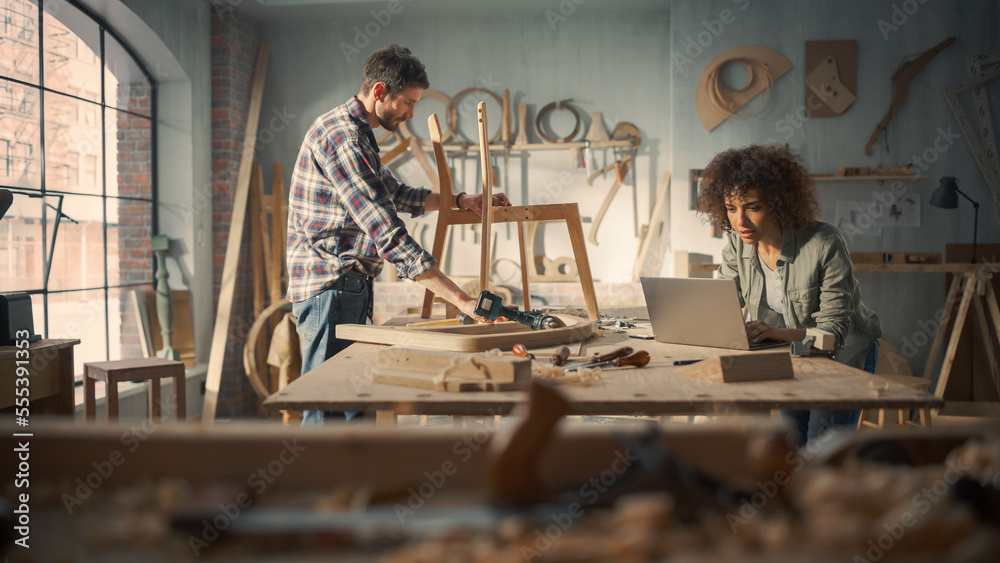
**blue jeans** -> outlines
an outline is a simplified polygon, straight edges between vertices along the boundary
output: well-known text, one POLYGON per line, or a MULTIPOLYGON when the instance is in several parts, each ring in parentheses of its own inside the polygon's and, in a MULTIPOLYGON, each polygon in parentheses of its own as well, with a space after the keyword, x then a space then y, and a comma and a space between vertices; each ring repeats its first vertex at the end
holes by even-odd
MULTIPOLYGON (((860 410, 817 410, 780 410, 781 417, 791 421, 799 433, 800 439, 803 443, 813 440, 830 429, 836 427, 856 427, 860 416, 860 410)), ((874 374, 876 368, 880 344, 876 339, 871 345, 865 360, 864 371, 874 374)))
MULTIPOLYGON (((372 284, 370 278, 351 270, 318 295, 298 303, 293 303, 293 313, 296 319, 296 330, 299 338, 302 358, 302 374, 307 373, 349 346, 353 341, 336 338, 336 325, 341 324, 365 324, 370 314, 372 284)), ((327 417, 349 420, 363 418, 363 412, 313 411, 305 410, 303 414, 302 426, 322 425, 327 417)))

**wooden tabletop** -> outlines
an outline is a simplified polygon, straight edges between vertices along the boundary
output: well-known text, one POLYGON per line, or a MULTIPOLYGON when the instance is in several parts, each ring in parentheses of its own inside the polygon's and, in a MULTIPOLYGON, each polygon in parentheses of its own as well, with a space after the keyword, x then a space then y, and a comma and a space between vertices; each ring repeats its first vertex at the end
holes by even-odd
MULTIPOLYGON (((735 353, 754 353, 704 347, 678 345, 628 338, 627 333, 614 333, 605 329, 603 338, 592 338, 584 344, 586 354, 609 351, 625 345, 650 352, 652 360, 646 367, 604 369, 601 381, 586 387, 569 384, 559 386, 571 402, 574 414, 633 415, 716 414, 777 409, 941 408, 943 401, 928 393, 822 358, 792 358, 795 379, 744 383, 716 383, 677 373, 672 363, 676 360, 700 359, 735 353), (868 386, 873 379, 877 386, 889 385, 879 397, 868 386)), ((355 343, 317 368, 306 374, 266 400, 264 404, 269 409, 306 410, 379 410, 405 414, 486 415, 506 414, 526 397, 523 391, 455 393, 373 383, 370 371, 381 345, 355 343)), ((543 348, 535 352, 538 357, 546 357, 554 348, 543 348)), ((570 345, 574 355, 579 352, 581 343, 570 345)), ((629 329, 633 333, 649 332, 641 329, 629 329)))

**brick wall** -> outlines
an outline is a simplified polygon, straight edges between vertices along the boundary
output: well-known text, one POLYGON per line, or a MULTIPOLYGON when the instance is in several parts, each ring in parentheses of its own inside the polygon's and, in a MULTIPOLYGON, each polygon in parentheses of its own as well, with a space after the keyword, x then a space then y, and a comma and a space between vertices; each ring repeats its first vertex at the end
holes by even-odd
MULTIPOLYGON (((247 118, 260 33, 258 24, 231 11, 218 10, 213 14, 211 32, 212 58, 212 137, 213 181, 212 185, 213 223, 213 311, 217 310, 223 266, 225 261, 244 134, 247 118)), ((217 410, 218 417, 249 416, 256 414, 256 397, 246 377, 242 361, 244 343, 253 321, 252 298, 252 280, 249 260, 241 259, 235 281, 235 289, 217 410)), ((249 221, 242 236, 241 258, 249 256, 249 221)))
MULTIPOLYGON (((108 228, 108 256, 118 255, 117 278, 115 268, 109 268, 109 285, 152 281, 152 269, 153 255, 151 250, 152 224, 148 219, 153 212, 149 203, 135 200, 120 199, 108 201, 118 207, 114 211, 109 209, 109 223, 115 222, 113 212, 117 212, 117 228, 108 228)), ((117 174, 116 179, 109 178, 108 187, 115 183, 119 196, 148 198, 152 197, 152 135, 151 120, 116 111, 117 170, 106 170, 107 175, 117 174)), ((119 293, 121 358, 143 357, 139 335, 138 321, 133 313, 129 290, 119 293)), ((151 96, 147 88, 129 88, 129 108, 147 110, 151 104, 151 96)), ((159 326, 151 326, 150 330, 159 331, 159 326)))

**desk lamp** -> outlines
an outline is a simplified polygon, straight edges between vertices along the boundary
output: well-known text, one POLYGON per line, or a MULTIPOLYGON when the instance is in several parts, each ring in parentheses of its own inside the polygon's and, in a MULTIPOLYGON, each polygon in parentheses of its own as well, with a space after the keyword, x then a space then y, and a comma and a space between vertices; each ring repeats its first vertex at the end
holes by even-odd
POLYGON ((957 179, 954 177, 941 177, 939 186, 932 194, 929 203, 936 207, 947 209, 953 209, 958 207, 958 194, 971 202, 974 208, 974 229, 973 240, 972 263, 977 263, 976 252, 978 225, 978 217, 979 203, 972 199, 959 189, 957 185, 957 179))

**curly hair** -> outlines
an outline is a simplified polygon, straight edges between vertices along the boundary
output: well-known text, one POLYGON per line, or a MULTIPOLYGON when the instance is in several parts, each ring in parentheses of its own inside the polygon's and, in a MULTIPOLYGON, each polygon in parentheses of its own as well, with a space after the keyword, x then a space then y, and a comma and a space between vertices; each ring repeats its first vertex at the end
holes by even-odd
POLYGON ((701 193, 698 203, 698 211, 708 216, 709 220, 727 233, 733 228, 726 213, 726 196, 743 198, 748 190, 756 189, 782 228, 794 230, 811 225, 815 222, 818 209, 814 182, 803 165, 801 157, 784 146, 771 144, 767 145, 752 145, 742 148, 730 149, 716 155, 705 169, 701 181, 701 193))

